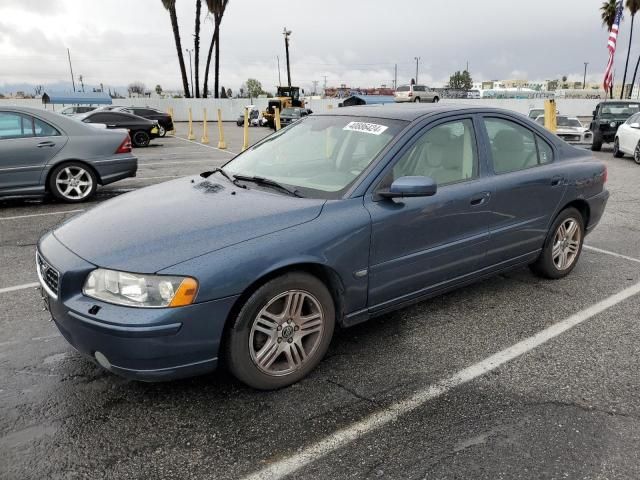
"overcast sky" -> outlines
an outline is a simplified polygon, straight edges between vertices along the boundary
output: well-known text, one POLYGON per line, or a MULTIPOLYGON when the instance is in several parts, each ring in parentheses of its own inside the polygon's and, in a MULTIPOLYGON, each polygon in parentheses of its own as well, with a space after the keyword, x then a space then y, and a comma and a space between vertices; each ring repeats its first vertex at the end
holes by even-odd
MULTIPOLYGON (((222 25, 221 50, 221 84, 235 90, 249 77, 258 78, 266 90, 273 90, 278 81, 276 56, 280 56, 282 79, 286 83, 282 29, 285 25, 293 31, 291 38, 292 82, 308 90, 316 79, 322 87, 326 74, 329 87, 344 83, 355 88, 392 84, 394 64, 398 63, 398 81, 403 84, 415 75, 415 56, 421 57, 420 82, 439 86, 454 70, 463 69, 468 61, 474 80, 517 78, 540 80, 567 76, 581 81, 585 62, 589 62, 590 80, 600 82, 607 58, 606 44, 607 32, 601 26, 599 10, 602 0, 499 0, 444 2, 429 0, 315 0, 230 0, 222 25)), ((160 83, 165 90, 180 88, 179 70, 169 16, 159 0, 3 0, 0 4, 0 86, 21 83, 45 84, 70 81, 66 52, 70 48, 75 76, 83 75, 86 84, 122 85, 141 80, 149 89, 160 83)), ((195 0, 176 0, 183 48, 193 48, 195 0)), ((622 28, 616 65, 616 78, 622 77, 630 24, 628 14, 622 28)), ((212 22, 203 16, 202 39, 202 71, 212 31, 212 22)))

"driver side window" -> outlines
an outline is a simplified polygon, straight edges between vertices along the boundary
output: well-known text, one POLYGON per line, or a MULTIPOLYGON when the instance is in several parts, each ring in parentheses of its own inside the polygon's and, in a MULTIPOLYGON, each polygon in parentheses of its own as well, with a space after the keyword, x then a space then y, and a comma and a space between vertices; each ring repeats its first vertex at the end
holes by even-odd
POLYGON ((475 146, 475 138, 473 124, 470 118, 441 124, 430 129, 406 152, 393 168, 393 181, 404 176, 423 176, 432 178, 440 186, 475 178, 478 170, 478 161, 475 146))
POLYGON ((529 168, 538 165, 538 157, 534 133, 512 121, 498 118, 485 118, 484 121, 490 141, 493 160, 494 173, 498 174, 512 172, 529 168))

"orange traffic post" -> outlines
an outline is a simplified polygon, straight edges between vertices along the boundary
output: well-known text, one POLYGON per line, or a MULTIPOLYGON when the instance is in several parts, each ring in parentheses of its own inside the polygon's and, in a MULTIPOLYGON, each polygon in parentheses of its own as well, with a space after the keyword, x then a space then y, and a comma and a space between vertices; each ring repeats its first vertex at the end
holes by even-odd
POLYGON ((201 138, 201 143, 206 144, 210 143, 209 142, 208 132, 207 119, 207 112, 206 108, 204 108, 203 115, 203 134, 201 138))
POLYGON ((227 147, 226 143, 224 139, 224 134, 222 120, 222 116, 221 109, 218 108, 217 110, 218 128, 219 132, 219 136, 218 149, 226 149, 227 147))
POLYGON ((173 107, 169 107, 168 112, 171 118, 171 122, 174 127, 172 130, 167 132, 168 133, 175 134, 174 116, 174 112, 173 107))
POLYGON ((244 151, 248 148, 249 144, 249 136, 248 123, 249 121, 248 110, 245 106, 244 113, 243 144, 242 151, 244 151))
POLYGON ((545 101, 544 108, 544 127, 553 133, 556 133, 557 129, 557 113, 556 104, 554 99, 550 99, 545 101))
POLYGON ((190 140, 195 140, 195 136, 193 132, 193 123, 192 112, 191 107, 189 107, 188 112, 188 137, 186 137, 190 140))
POLYGON ((276 131, 279 131, 281 128, 280 109, 276 107, 275 110, 275 127, 276 131))

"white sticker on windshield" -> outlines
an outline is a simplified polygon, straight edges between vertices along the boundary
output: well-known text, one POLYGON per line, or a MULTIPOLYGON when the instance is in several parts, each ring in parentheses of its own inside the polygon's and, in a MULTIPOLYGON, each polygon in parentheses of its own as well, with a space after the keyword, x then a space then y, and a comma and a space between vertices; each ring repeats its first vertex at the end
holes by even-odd
POLYGON ((389 128, 386 126, 372 123, 362 122, 350 122, 342 129, 344 130, 353 131, 371 134, 375 135, 379 135, 389 128))

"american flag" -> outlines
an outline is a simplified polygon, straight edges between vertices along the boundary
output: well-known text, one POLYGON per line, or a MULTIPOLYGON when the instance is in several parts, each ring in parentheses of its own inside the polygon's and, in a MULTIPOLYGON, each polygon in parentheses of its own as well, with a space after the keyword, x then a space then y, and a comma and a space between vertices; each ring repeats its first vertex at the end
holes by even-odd
POLYGON ((623 1, 618 1, 616 8, 616 14, 615 19, 609 34, 607 47, 609 51, 609 60, 605 72, 603 87, 606 92, 610 91, 613 87, 613 70, 614 58, 616 50, 618 34, 623 12, 623 1))

